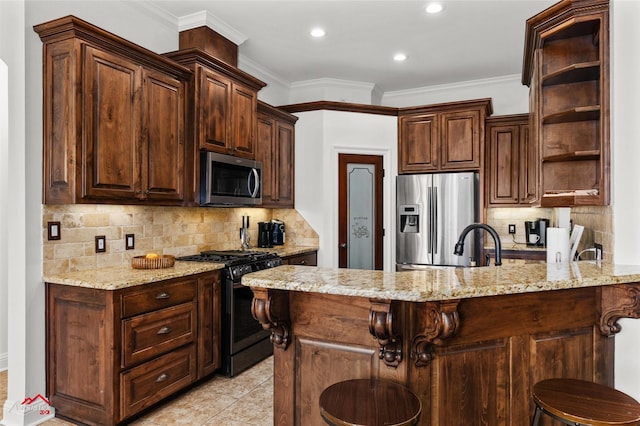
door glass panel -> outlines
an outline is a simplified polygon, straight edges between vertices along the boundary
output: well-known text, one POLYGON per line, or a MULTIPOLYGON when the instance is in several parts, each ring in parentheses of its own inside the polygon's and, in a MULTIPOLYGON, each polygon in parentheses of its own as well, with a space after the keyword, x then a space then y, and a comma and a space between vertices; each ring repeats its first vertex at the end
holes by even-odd
POLYGON ((348 204, 347 208, 348 224, 348 252, 347 267, 354 269, 374 269, 375 215, 374 203, 375 197, 375 166, 371 164, 350 164, 347 167, 348 184, 347 189, 348 204))

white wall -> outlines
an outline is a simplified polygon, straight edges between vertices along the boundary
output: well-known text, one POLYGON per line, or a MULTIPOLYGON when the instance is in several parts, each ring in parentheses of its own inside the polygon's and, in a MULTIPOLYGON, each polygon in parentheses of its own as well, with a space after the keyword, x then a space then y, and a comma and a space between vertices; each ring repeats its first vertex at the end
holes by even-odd
MULTIPOLYGON (((611 6, 612 22, 611 37, 612 41, 611 68, 612 93, 611 98, 612 158, 611 168, 612 180, 612 201, 614 213, 614 262, 624 264, 640 264, 640 228, 637 221, 640 216, 640 166, 640 119, 640 56, 636 54, 640 45, 640 2, 632 0, 614 0, 611 6)), ((616 387, 640 400, 640 364, 638 356, 640 352, 640 320, 625 319, 618 322, 622 327, 622 331, 616 336, 615 379, 616 387)))
POLYGON ((395 92, 386 92, 382 99, 382 105, 396 107, 402 107, 433 104, 484 98, 492 98, 493 115, 504 115, 525 113, 529 112, 528 98, 529 94, 529 88, 521 84, 521 75, 515 75, 436 86, 395 92))
POLYGON ((296 208, 320 236, 320 249, 318 255, 318 266, 331 267, 338 267, 338 205, 337 201, 338 185, 338 154, 343 153, 377 155, 382 156, 386 175, 383 186, 384 198, 383 226, 386 230, 384 241, 384 269, 390 271, 394 269, 395 218, 393 208, 395 196, 395 177, 397 173, 397 117, 330 111, 315 111, 297 114, 300 118, 296 124, 296 162, 295 166, 296 192, 296 208))
MULTIPOLYGON (((7 262, 8 254, 8 221, 7 219, 9 203, 1 203, 0 206, 0 371, 6 370, 8 361, 8 344, 7 340, 8 322, 8 306, 7 302, 8 284, 8 266, 7 262)), ((8 159, 9 151, 9 87, 8 66, 2 59, 2 55, 0 55, 0 200, 8 200, 9 174, 9 163, 8 159)))

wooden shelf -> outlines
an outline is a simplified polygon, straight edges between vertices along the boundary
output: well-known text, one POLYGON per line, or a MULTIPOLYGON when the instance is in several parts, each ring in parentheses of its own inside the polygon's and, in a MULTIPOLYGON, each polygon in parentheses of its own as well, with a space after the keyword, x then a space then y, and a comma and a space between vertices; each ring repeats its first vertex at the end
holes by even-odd
POLYGON ((549 86, 563 84, 567 84, 579 82, 598 80, 600 76, 600 61, 591 61, 593 62, 588 62, 573 64, 546 75, 542 77, 542 86, 549 86))
POLYGON ((552 114, 544 115, 542 122, 544 124, 552 124, 572 122, 582 121, 597 120, 600 118, 600 105, 593 105, 591 106, 576 107, 567 110, 552 114))
POLYGON ((543 162, 550 162, 573 161, 596 160, 600 158, 600 150, 587 150, 583 151, 577 151, 551 155, 543 157, 543 162))
POLYGON ((582 205, 598 205, 601 201, 600 193, 595 194, 573 193, 568 191, 565 193, 557 193, 559 194, 550 193, 544 194, 541 198, 541 207, 566 207, 582 205))
POLYGON ((573 18, 558 26, 552 31, 550 31, 548 36, 542 35, 543 41, 546 43, 553 41, 588 35, 590 34, 594 36, 593 44, 597 46, 600 26, 600 19, 590 20, 580 20, 576 18, 573 18))

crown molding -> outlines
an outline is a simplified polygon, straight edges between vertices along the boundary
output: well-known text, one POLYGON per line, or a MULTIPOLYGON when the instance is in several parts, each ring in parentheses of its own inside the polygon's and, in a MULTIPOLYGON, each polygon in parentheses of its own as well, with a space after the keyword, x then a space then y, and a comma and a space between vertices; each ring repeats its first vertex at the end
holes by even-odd
POLYGON ((246 41, 248 37, 233 27, 206 10, 195 12, 195 13, 179 17, 178 18, 178 27, 179 31, 182 31, 203 26, 207 26, 237 45, 240 45, 246 41))

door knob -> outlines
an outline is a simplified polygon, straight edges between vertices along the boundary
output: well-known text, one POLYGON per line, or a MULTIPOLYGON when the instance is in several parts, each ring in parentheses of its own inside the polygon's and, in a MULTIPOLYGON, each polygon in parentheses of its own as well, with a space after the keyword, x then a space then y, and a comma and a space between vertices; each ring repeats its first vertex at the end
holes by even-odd
POLYGON ((340 244, 340 248, 345 249, 347 248, 347 243, 344 243, 344 242, 340 244))

